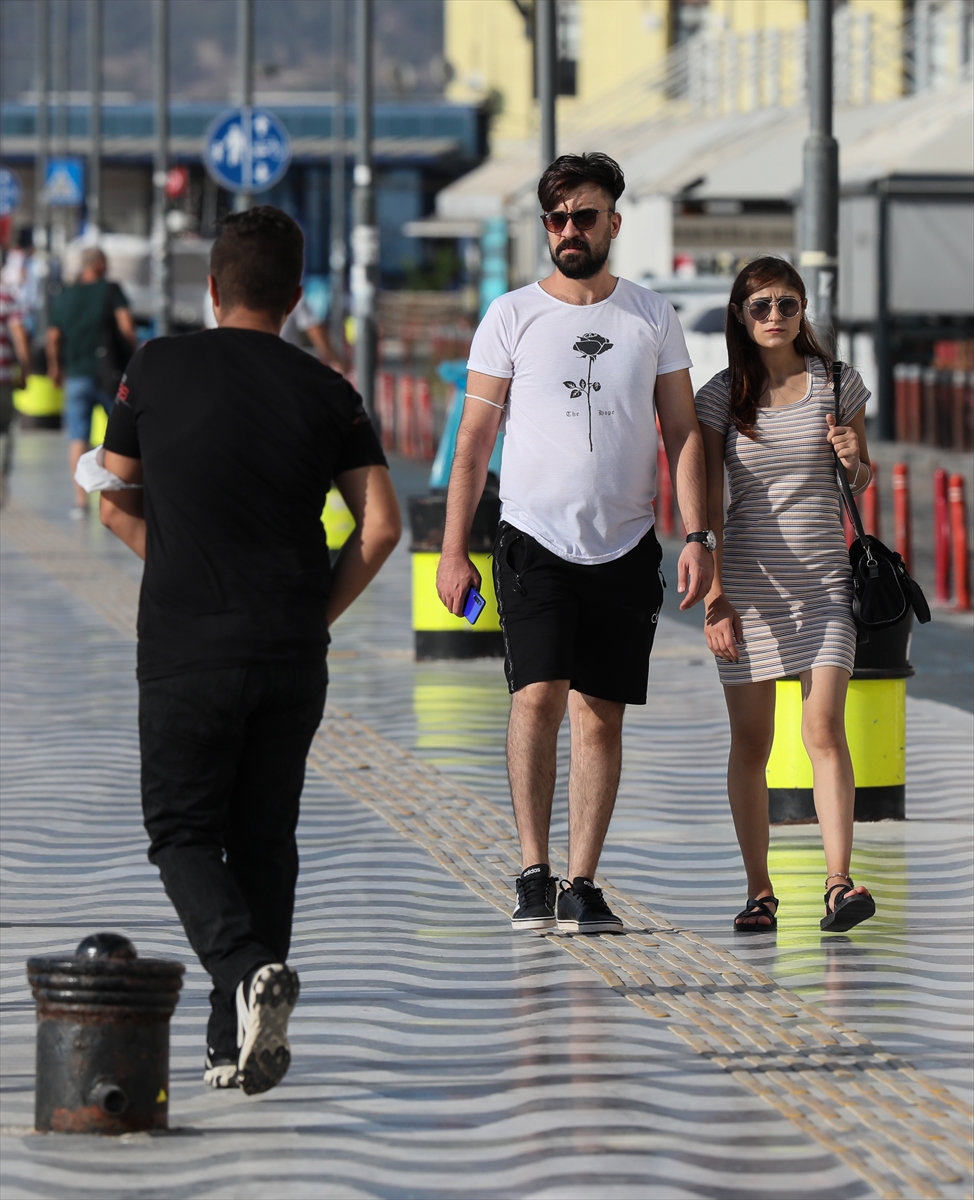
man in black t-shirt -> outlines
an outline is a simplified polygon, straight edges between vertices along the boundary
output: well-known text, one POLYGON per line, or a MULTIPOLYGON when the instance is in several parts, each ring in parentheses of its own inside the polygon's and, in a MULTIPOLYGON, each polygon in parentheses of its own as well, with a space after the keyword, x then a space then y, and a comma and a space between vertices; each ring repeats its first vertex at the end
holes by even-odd
POLYGON ((279 1083, 290 1063, 286 1023, 299 993, 297 975, 287 964, 298 863, 295 830, 308 750, 325 702, 328 628, 372 580, 400 537, 400 514, 383 453, 358 395, 342 377, 278 336, 284 319, 301 296, 303 238, 295 222, 275 208, 261 207, 226 218, 211 254, 210 288, 219 328, 187 336, 152 340, 135 353, 120 387, 105 439, 105 466, 130 487, 101 493, 102 522, 145 560, 138 623, 139 714, 144 820, 151 840, 149 851, 200 961, 213 978, 205 1080, 215 1087, 240 1086, 250 1094, 279 1083), (320 515, 333 480, 357 522, 332 571, 320 515))

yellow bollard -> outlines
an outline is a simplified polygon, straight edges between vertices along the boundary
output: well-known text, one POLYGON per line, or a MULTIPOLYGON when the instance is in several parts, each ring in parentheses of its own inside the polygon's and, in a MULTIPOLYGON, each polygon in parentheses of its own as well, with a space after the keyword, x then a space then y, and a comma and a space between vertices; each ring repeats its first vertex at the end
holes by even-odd
MULTIPOLYGON (((911 612, 905 621, 891 629, 875 632, 857 650, 855 671, 849 683, 845 712, 845 726, 856 782, 855 818, 858 822, 905 818, 906 746, 906 679, 915 673, 907 658, 913 617, 911 612)), ((801 738, 801 683, 796 677, 777 682, 774 741, 767 769, 770 823, 774 824, 815 822, 812 767, 801 738)))
POLYGON ((31 374, 26 379, 24 388, 13 390, 13 401, 15 409, 25 420, 25 425, 43 428, 59 428, 64 406, 63 389, 59 387, 46 375, 31 374))
POLYGON ((332 487, 327 494, 321 518, 326 534, 329 551, 335 554, 345 544, 355 527, 355 521, 338 488, 332 487))
POLYGON ((461 659, 504 656, 504 646, 493 583, 493 567, 491 551, 498 524, 499 502, 497 494, 486 494, 481 500, 474 519, 469 548, 470 558, 482 576, 481 592, 486 604, 476 624, 472 626, 462 617, 453 616, 442 604, 436 591, 435 580, 442 545, 446 500, 443 494, 410 497, 409 507, 412 538, 410 549, 412 562, 412 610, 416 660, 461 659))

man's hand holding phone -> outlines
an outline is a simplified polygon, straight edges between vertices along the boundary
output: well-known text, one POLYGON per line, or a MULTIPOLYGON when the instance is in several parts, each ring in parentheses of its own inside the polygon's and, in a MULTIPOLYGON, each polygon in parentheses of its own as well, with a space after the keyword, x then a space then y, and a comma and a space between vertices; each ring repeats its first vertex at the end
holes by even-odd
POLYGON ((473 589, 479 592, 482 580, 481 574, 467 556, 448 557, 445 555, 440 558, 436 580, 437 591, 442 603, 455 616, 462 617, 469 592, 473 589))

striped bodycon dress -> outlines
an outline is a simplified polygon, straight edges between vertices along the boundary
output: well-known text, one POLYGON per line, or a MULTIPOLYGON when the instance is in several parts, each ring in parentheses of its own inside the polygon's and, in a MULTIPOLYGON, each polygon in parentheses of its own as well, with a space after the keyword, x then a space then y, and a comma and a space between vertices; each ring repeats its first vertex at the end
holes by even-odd
MULTIPOLYGON (((720 372, 695 395, 697 419, 725 435, 725 457, 730 499, 724 527, 722 574, 725 595, 741 617, 745 642, 738 664, 717 660, 721 684, 729 685, 777 679, 819 666, 838 666, 852 674, 857 637, 851 611, 851 576, 841 517, 841 501, 827 429, 826 414, 835 412, 832 380, 820 358, 806 359, 808 387, 804 398, 788 406, 757 409, 757 441, 741 435, 729 419, 729 372, 720 372)), ((840 424, 847 424, 870 397, 858 372, 847 365, 842 373, 840 424)))

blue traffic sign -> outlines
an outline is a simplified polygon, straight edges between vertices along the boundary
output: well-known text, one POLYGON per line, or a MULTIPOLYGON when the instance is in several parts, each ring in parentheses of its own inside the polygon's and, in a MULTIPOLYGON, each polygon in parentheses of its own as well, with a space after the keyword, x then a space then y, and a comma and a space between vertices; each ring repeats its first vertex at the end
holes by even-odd
POLYGON ((260 192, 271 188, 284 176, 291 159, 290 140, 286 128, 274 114, 262 108, 241 108, 225 112, 214 121, 207 132, 203 157, 209 173, 218 184, 234 192, 260 192))
POLYGON ((18 176, 12 171, 7 168, 0 168, 0 216, 7 216, 19 207, 22 196, 22 187, 18 176))
POLYGON ((78 207, 84 203, 84 164, 80 158, 53 158, 48 162, 44 190, 46 203, 53 206, 78 207))

